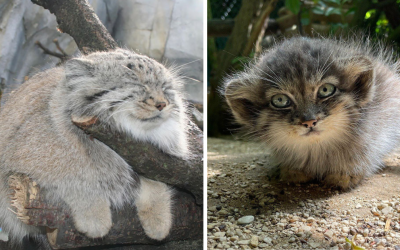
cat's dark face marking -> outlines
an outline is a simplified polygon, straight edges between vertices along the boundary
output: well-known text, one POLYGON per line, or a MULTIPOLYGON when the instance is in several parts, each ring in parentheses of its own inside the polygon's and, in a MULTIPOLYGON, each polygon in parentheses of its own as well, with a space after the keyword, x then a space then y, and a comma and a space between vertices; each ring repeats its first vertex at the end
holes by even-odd
POLYGON ((365 107, 372 100, 374 92, 374 75, 372 62, 359 51, 343 48, 331 41, 312 39, 295 38, 284 42, 265 54, 247 71, 228 80, 225 90, 225 96, 237 122, 243 125, 246 130, 253 136, 273 144, 286 144, 302 142, 309 143, 316 143, 335 140, 339 135, 350 133, 352 126, 359 121, 359 109, 365 107))
POLYGON ((182 101, 179 95, 180 83, 179 79, 159 63, 145 56, 134 54, 125 50, 116 50, 115 52, 106 54, 96 53, 88 56, 84 59, 73 59, 66 63, 66 84, 74 101, 77 105, 73 104, 73 112, 83 115, 91 115, 96 114, 109 118, 119 113, 127 114, 138 121, 147 122, 152 122, 165 119, 173 114, 180 111, 182 101))

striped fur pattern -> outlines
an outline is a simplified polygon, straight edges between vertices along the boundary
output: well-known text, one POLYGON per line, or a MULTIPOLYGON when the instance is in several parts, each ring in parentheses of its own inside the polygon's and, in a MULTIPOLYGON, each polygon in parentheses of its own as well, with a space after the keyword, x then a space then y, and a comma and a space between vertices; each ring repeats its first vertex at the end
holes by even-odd
POLYGON ((159 63, 145 56, 136 54, 126 50, 118 49, 111 52, 99 52, 68 61, 64 66, 48 70, 33 77, 10 96, 6 104, 0 111, 0 228, 9 234, 10 241, 18 244, 25 235, 41 235, 40 229, 23 224, 10 209, 10 200, 7 180, 10 175, 17 173, 26 174, 51 193, 48 198, 56 200, 62 199, 71 209, 76 228, 81 232, 92 238, 102 237, 107 234, 112 224, 110 207, 118 208, 135 204, 142 225, 149 238, 160 240, 168 235, 172 222, 171 208, 173 192, 169 187, 162 183, 151 181, 137 175, 125 161, 112 150, 97 140, 92 140, 71 122, 71 117, 88 117, 97 116, 102 123, 115 130, 124 132, 138 140, 152 143, 169 154, 185 159, 189 157, 186 126, 187 122, 186 110, 180 92, 182 81, 174 70, 169 70, 159 63))
POLYGON ((358 42, 351 40, 318 39, 295 37, 277 44, 249 65, 244 72, 238 73, 226 79, 225 83, 224 94, 235 119, 251 137, 262 142, 272 150, 275 160, 280 167, 281 177, 285 180, 293 182, 302 182, 317 179, 326 184, 346 189, 356 186, 365 176, 369 176, 383 167, 382 158, 399 145, 400 133, 397 127, 400 122, 400 79, 398 73, 398 66, 389 50, 380 45, 372 45, 368 42, 358 42), (281 98, 283 94, 288 105, 284 107, 276 107, 273 103, 274 98, 281 98), (330 86, 335 91, 330 96, 322 97, 319 91, 324 91, 326 86, 330 86), (306 121, 315 121, 313 128, 305 125, 306 121))

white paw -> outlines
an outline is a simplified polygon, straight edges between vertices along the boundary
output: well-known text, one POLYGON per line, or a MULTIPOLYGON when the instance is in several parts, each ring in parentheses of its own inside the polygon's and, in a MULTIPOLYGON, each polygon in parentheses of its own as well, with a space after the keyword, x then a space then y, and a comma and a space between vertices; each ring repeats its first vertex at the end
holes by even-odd
POLYGON ((163 208, 153 208, 149 207, 146 209, 138 210, 138 213, 141 224, 147 236, 153 239, 157 240, 161 240, 168 236, 172 223, 171 215, 170 211, 163 211, 160 213, 159 209, 163 208))
POLYGON ((172 191, 168 186, 162 183, 148 180, 143 178, 141 181, 141 186, 139 194, 135 201, 139 218, 142 226, 147 236, 153 239, 160 240, 164 239, 169 233, 170 229, 172 225, 171 202, 172 191))
POLYGON ((97 207, 89 209, 85 211, 80 211, 73 214, 74 223, 77 230, 83 233, 87 236, 91 238, 97 238, 105 236, 109 231, 112 225, 112 221, 110 208, 108 207, 97 207))

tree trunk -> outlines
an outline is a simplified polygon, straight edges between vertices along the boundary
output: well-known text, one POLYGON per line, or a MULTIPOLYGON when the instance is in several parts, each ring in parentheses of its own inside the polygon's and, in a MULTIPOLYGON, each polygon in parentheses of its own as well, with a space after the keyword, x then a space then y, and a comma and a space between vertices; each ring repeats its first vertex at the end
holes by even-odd
POLYGON ((266 18, 268 18, 270 13, 275 7, 277 0, 260 0, 256 1, 242 1, 241 9, 235 19, 235 24, 231 34, 229 37, 224 50, 219 52, 217 60, 217 67, 215 76, 211 82, 211 86, 208 102, 208 130, 208 136, 215 136, 219 135, 224 127, 226 127, 229 120, 229 115, 225 105, 223 103, 219 91, 224 75, 231 73, 233 59, 239 56, 248 56, 253 46, 257 39, 266 18), (257 13, 262 3, 263 3, 263 11, 253 26, 253 29, 249 33, 249 26, 255 18, 257 13))

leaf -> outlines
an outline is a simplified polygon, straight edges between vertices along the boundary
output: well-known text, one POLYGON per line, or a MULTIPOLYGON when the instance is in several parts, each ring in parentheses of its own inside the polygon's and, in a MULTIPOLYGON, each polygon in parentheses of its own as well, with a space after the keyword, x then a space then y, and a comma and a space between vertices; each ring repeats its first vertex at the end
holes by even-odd
POLYGON ((285 0, 285 5, 287 9, 289 9, 292 13, 297 14, 299 13, 301 4, 300 0, 285 0))
POLYGON ((356 7, 352 7, 349 9, 348 10, 345 14, 345 16, 352 14, 354 14, 355 13, 356 7))
POLYGON ((312 12, 315 14, 319 15, 323 15, 324 13, 324 8, 319 6, 315 6, 317 7, 312 8, 312 12))
POLYGON ((231 62, 233 64, 240 63, 244 64, 242 63, 246 63, 252 60, 251 58, 247 57, 238 57, 234 58, 231 62))
POLYGON ((340 15, 341 14, 340 9, 332 7, 328 7, 325 13, 325 16, 328 16, 334 14, 340 15))
MULTIPOLYGON (((351 250, 366 250, 362 247, 360 247, 354 244, 354 242, 346 237, 345 239, 346 241, 347 242, 351 244, 351 250)), ((357 235, 354 235, 353 239, 356 238, 357 235)))
POLYGON ((306 26, 310 24, 310 19, 308 18, 301 18, 301 21, 302 25, 306 26))
POLYGON ((340 5, 341 0, 325 0, 325 2, 335 3, 336 4, 340 5))

